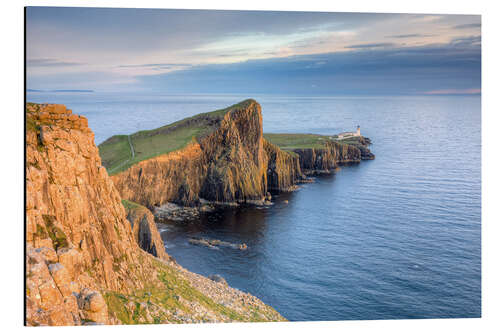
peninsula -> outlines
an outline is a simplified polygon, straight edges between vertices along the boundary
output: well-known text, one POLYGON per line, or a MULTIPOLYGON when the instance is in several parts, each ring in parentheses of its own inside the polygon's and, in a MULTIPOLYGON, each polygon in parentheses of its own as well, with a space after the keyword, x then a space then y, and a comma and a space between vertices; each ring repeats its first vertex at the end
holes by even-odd
POLYGON ((361 136, 351 137, 344 139, 312 134, 263 134, 261 106, 254 100, 248 99, 227 108, 190 117, 156 129, 138 132, 131 135, 115 135, 99 145, 100 156, 122 198, 135 202, 155 210, 172 203, 182 206, 201 207, 207 204, 235 205, 240 204, 265 204, 273 192, 290 191, 296 189, 298 184, 307 180, 307 175, 330 173, 341 163, 357 163, 364 159, 375 158, 368 148, 370 140, 361 136))

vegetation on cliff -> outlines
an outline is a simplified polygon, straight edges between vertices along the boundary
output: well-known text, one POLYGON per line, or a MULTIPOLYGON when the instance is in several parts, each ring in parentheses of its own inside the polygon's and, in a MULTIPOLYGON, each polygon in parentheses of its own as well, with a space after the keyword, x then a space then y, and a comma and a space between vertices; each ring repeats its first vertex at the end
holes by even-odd
MULTIPOLYGON (((215 112, 216 117, 211 117, 210 129, 204 129, 203 134, 192 138, 191 142, 181 149, 136 163, 126 170, 112 176, 115 185, 124 199, 136 202, 150 208, 172 202, 190 206, 199 204, 201 199, 213 202, 248 202, 263 201, 267 193, 267 157, 264 148, 262 133, 262 119, 260 105, 253 100, 247 100, 223 110, 215 112)), ((188 119, 206 119, 206 114, 188 119)), ((158 133, 162 130, 155 130, 151 132, 158 133)))
POLYGON ((293 151, 295 149, 314 148, 318 149, 323 148, 326 142, 331 141, 330 137, 321 135, 311 134, 286 134, 264 133, 264 138, 271 143, 277 145, 280 149, 289 151, 293 151))
POLYGON ((83 325, 99 323, 115 324, 190 322, 253 321, 259 318, 264 321, 285 320, 277 312, 254 297, 225 285, 187 271, 168 258, 151 215, 145 208, 129 202, 124 202, 102 164, 92 132, 88 127, 86 118, 74 114, 62 105, 40 105, 29 103, 26 114, 26 176, 26 325, 83 325))
POLYGON ((102 159, 103 165, 107 168, 110 175, 118 173, 141 161, 184 148, 189 144, 205 136, 216 129, 222 120, 225 114, 238 108, 246 106, 252 100, 247 100, 223 109, 211 112, 199 114, 156 129, 140 131, 130 135, 116 135, 111 137, 99 145, 99 151, 102 159))
POLYGON ((328 173, 335 169, 338 163, 349 162, 359 162, 370 154, 366 142, 340 141, 333 137, 310 134, 263 134, 261 107, 255 100, 250 99, 224 109, 191 117, 172 124, 148 131, 142 131, 129 136, 114 136, 99 146, 104 165, 108 167, 117 188, 123 198, 139 203, 151 209, 173 202, 185 206, 199 206, 203 200, 215 203, 263 203, 269 191, 289 191, 297 188, 296 184, 304 180, 304 174, 328 173))

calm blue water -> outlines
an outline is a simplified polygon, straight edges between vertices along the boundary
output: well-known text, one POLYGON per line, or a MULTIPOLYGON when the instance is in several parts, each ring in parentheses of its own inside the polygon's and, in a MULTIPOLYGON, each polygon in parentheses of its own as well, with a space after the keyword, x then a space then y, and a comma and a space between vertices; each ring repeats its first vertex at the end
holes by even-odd
MULTIPOLYGON (((275 197, 275 205, 267 209, 246 208, 215 213, 189 224, 160 224, 168 252, 184 267, 201 274, 220 274, 234 287, 252 293, 274 307, 289 320, 339 320, 362 319, 479 317, 481 313, 481 126, 480 97, 405 97, 347 98, 252 96, 263 106, 264 131, 330 134, 353 129, 359 124, 363 135, 371 138, 376 159, 355 166, 343 167, 336 175, 318 178, 316 183, 304 185, 298 192, 275 197), (226 249, 214 250, 189 244, 186 240, 193 235, 249 244, 248 251, 226 249)), ((29 94, 28 101, 65 103, 75 111, 88 117, 98 144, 111 135, 156 127, 194 114, 224 107, 250 96, 120 96, 89 94, 59 94, 55 95, 29 94)))

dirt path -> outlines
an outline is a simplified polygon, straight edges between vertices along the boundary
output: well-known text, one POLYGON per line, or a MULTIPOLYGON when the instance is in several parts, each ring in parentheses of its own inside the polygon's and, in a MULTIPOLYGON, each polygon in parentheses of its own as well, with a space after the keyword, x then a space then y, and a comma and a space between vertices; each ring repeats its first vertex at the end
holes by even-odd
POLYGON ((132 155, 131 159, 133 159, 135 156, 135 154, 133 146, 131 141, 131 137, 132 136, 128 135, 128 140, 130 147, 132 155))

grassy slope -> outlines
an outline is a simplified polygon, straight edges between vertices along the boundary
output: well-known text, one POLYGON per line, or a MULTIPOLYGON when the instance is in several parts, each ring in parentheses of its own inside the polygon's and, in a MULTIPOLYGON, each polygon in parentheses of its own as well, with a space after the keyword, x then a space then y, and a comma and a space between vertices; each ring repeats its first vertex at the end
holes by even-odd
POLYGON ((289 150, 305 148, 322 148, 326 141, 330 140, 329 136, 318 135, 312 134, 279 134, 265 133, 264 138, 284 150, 289 150))
POLYGON ((125 324, 151 324, 165 322, 183 323, 184 321, 174 314, 182 311, 186 315, 205 321, 203 314, 197 313, 195 309, 180 300, 182 299, 198 304, 211 311, 222 321, 238 321, 243 322, 250 321, 254 322, 259 321, 266 321, 259 314, 264 314, 272 317, 276 317, 276 313, 272 308, 267 306, 261 310, 249 305, 245 314, 240 313, 228 307, 218 303, 191 286, 189 282, 181 274, 178 270, 155 259, 153 259, 159 278, 164 286, 154 286, 145 281, 146 287, 140 290, 136 290, 133 294, 129 295, 109 291, 104 293, 104 297, 108 307, 108 311, 119 319, 125 324), (154 304, 163 310, 152 314, 152 319, 148 317, 140 303, 154 304), (135 311, 128 311, 126 306, 129 302, 135 303, 135 311))
POLYGON ((295 149, 314 148, 322 148, 327 141, 331 141, 355 146, 360 144, 360 137, 351 137, 343 139, 337 139, 337 135, 329 136, 313 134, 284 134, 264 133, 264 137, 265 139, 281 148, 282 150, 286 150, 291 151, 295 149))
MULTIPOLYGON (((220 110, 196 115, 156 129, 138 132, 131 135, 130 139, 134 148, 135 155, 133 159, 127 135, 115 135, 99 145, 99 150, 102 161, 109 174, 115 174, 125 170, 134 164, 147 159, 181 149, 197 138, 207 134, 214 129, 214 123, 223 118, 226 113, 251 101, 247 100, 220 110)), ((284 150, 293 154, 293 149, 316 148, 322 148, 325 142, 333 139, 336 142, 355 145, 359 142, 359 138, 349 138, 337 141, 336 136, 328 136, 312 134, 280 134, 264 133, 265 139, 284 150)))
POLYGON ((193 301, 199 303, 217 313, 228 317, 233 320, 240 321, 245 321, 241 315, 228 308, 216 303, 192 287, 172 268, 155 260, 159 277, 165 288, 159 288, 151 286, 144 289, 136 291, 133 295, 127 295, 114 292, 106 292, 104 297, 108 306, 109 312, 113 314, 125 324, 154 323, 160 323, 166 321, 181 323, 173 314, 180 310, 186 313, 192 313, 191 309, 179 301, 179 296, 189 301, 193 301), (153 321, 148 320, 144 311, 141 311, 140 306, 136 306, 136 310, 132 313, 128 311, 125 305, 131 301, 139 304, 143 302, 156 304, 169 312, 166 313, 162 311, 153 317, 153 321))
MULTIPOLYGON (((179 273, 176 268, 167 265, 156 259, 152 259, 160 280, 164 286, 163 287, 153 286, 145 281, 146 288, 136 291, 131 295, 122 294, 117 292, 106 292, 104 296, 110 312, 125 324, 143 324, 148 323, 153 324, 167 321, 177 323, 183 323, 174 314, 180 310, 187 314, 195 315, 200 321, 205 321, 204 317, 194 314, 192 308, 184 303, 180 302, 180 298, 199 304, 216 314, 219 319, 224 321, 255 322, 267 321, 261 317, 261 314, 273 316, 275 310, 268 306, 263 309, 259 309, 249 305, 245 316, 244 315, 222 304, 217 303, 212 299, 191 286, 187 280, 179 273), (160 311, 155 315, 148 319, 144 309, 137 305, 141 303, 155 304, 168 311, 160 311), (130 302, 136 303, 135 312, 128 311, 126 305, 130 302)), ((133 209, 146 209, 144 206, 128 200, 122 200, 122 203, 127 212, 133 209)))
POLYGON ((214 129, 214 124, 221 120, 227 112, 251 102, 251 100, 247 100, 231 106, 227 108, 211 112, 199 114, 153 130, 140 131, 131 135, 130 138, 136 155, 133 159, 127 135, 115 135, 99 145, 99 151, 103 164, 108 170, 108 174, 115 174, 125 170, 132 165, 144 160, 180 149, 197 138, 207 134, 214 129))

